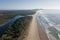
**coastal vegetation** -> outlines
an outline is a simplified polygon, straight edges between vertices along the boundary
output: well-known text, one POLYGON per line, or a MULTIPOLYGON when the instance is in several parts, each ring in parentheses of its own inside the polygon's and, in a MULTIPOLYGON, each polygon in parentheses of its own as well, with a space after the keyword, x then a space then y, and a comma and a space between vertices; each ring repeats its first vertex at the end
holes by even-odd
POLYGON ((29 27, 29 25, 32 19, 32 16, 26 16, 21 18, 20 18, 13 23, 3 34, 1 38, 1 40, 18 40, 18 38, 21 40, 23 40, 24 37, 25 39, 26 31, 29 27))
POLYGON ((35 14, 36 10, 0 10, 0 26, 2 26, 12 19, 17 16, 24 16, 31 15, 35 14))

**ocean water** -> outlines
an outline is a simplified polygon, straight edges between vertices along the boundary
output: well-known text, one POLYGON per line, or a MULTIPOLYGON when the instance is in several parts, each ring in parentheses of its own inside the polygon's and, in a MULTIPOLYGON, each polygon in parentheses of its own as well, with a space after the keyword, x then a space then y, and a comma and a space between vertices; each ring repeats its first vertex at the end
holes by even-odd
POLYGON ((48 37, 49 39, 50 40, 60 40, 60 10, 55 10, 49 9, 51 10, 42 10, 42 12, 38 12, 41 14, 38 16, 38 18, 40 22, 41 26, 44 26, 48 37))

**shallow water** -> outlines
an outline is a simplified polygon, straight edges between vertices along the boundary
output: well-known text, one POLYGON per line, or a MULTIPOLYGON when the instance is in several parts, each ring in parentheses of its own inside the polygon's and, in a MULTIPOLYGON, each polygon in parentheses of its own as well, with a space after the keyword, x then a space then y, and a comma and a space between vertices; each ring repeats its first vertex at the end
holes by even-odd
POLYGON ((59 39, 60 35, 59 37, 60 33, 60 29, 59 31, 60 23, 60 10, 42 10, 41 14, 39 11, 40 15, 37 15, 37 18, 40 23, 41 26, 44 27, 45 27, 46 32, 49 39, 50 40, 59 40, 60 38, 59 39))

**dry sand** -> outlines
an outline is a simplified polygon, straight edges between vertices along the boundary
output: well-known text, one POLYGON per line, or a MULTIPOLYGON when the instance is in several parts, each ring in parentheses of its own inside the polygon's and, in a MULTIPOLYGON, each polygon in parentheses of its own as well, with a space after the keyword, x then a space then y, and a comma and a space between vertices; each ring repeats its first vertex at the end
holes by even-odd
POLYGON ((26 38, 23 40, 49 40, 46 33, 45 28, 41 26, 40 25, 37 20, 36 17, 36 13, 34 16, 33 14, 33 18, 32 21, 30 25, 28 37, 27 35, 26 38))
POLYGON ((30 23, 29 33, 28 36, 23 40, 40 40, 39 35, 37 24, 35 15, 33 15, 33 18, 31 24, 30 23))

